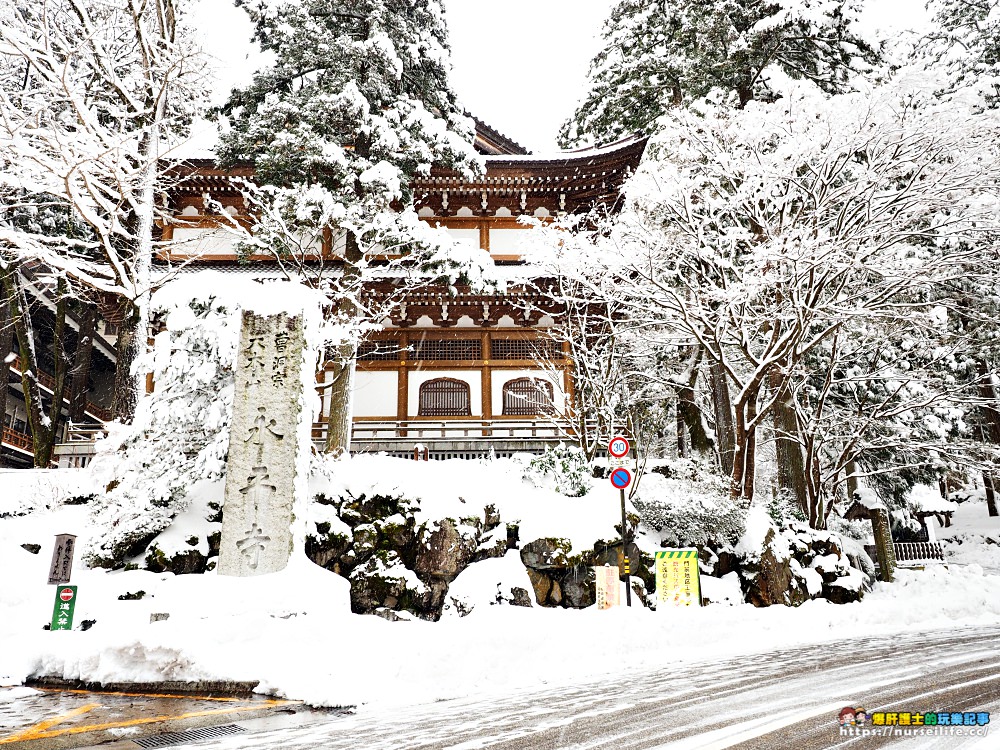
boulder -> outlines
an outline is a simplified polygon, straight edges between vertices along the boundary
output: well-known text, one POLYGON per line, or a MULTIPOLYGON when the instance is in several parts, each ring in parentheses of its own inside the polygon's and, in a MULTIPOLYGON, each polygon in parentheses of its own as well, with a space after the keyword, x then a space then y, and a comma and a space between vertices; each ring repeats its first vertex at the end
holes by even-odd
POLYGON ((444 519, 438 522, 436 529, 426 534, 417 549, 413 568, 414 572, 424 580, 430 578, 451 581, 471 562, 479 547, 477 529, 464 525, 460 528, 450 519, 444 519))

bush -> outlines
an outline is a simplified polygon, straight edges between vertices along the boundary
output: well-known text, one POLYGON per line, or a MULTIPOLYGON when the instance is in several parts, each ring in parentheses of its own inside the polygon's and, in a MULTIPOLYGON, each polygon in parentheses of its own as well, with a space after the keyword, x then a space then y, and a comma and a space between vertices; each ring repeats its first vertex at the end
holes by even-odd
POLYGON ((561 444, 556 447, 548 450, 542 455, 534 459, 528 464, 526 477, 538 486, 547 486, 559 493, 569 497, 582 497, 590 491, 591 470, 585 455, 582 450, 575 446, 561 444))
POLYGON ((743 533, 746 513, 731 502, 724 479, 708 472, 692 461, 682 460, 655 468, 655 473, 643 475, 638 492, 631 501, 639 513, 643 524, 660 535, 663 543, 672 546, 703 546, 710 543, 734 543, 743 533))

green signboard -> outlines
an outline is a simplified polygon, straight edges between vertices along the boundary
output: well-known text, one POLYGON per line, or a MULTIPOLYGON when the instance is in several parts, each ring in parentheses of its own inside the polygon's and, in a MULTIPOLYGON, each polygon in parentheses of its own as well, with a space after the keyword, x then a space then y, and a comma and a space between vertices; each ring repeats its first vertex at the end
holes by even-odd
POLYGON ((51 630, 72 630, 73 617, 77 595, 77 586, 73 585, 62 585, 57 587, 55 601, 51 626, 51 630))

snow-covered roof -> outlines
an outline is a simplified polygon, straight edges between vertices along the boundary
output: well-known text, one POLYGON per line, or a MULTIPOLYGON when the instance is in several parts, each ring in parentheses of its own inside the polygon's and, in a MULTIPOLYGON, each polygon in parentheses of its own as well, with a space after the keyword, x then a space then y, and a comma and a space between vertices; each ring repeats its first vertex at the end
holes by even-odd
POLYGON ((957 503, 942 498, 939 489, 925 485, 917 485, 910 492, 907 498, 910 504, 917 512, 930 513, 953 513, 958 507, 957 503))

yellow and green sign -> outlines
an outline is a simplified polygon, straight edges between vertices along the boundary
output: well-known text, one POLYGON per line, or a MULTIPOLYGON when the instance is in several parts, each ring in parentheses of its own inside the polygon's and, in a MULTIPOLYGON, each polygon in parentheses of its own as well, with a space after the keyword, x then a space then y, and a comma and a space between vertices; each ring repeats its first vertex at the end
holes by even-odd
POLYGON ((73 617, 77 595, 77 586, 73 585, 59 585, 56 590, 56 594, 52 620, 50 626, 51 630, 72 630, 73 617))
POLYGON ((657 602, 658 609, 670 606, 684 607, 701 605, 700 584, 697 549, 693 548, 660 550, 656 552, 655 567, 657 602))

